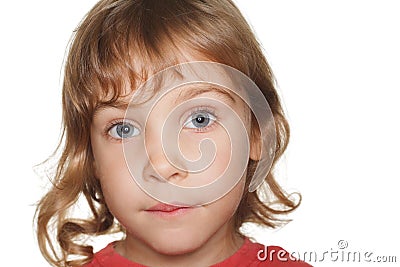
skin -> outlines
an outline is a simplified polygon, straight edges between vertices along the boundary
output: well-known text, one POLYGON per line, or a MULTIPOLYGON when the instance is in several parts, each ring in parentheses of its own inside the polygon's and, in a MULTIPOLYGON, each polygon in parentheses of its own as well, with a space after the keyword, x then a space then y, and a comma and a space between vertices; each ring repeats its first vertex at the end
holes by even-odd
MULTIPOLYGON (((222 261, 235 253, 243 243, 243 238, 237 234, 233 226, 232 217, 238 206, 244 191, 245 177, 241 177, 235 187, 220 199, 208 204, 191 208, 180 215, 166 218, 145 211, 160 202, 144 192, 135 182, 132 178, 127 167, 122 147, 122 142, 129 142, 134 145, 138 138, 145 138, 152 141, 145 144, 148 154, 148 161, 143 170, 143 174, 149 179, 160 176, 177 185, 189 185, 199 181, 205 184, 222 173, 227 166, 230 153, 229 137, 223 127, 218 123, 214 122, 207 130, 199 131, 189 128, 184 128, 181 133, 179 143, 183 155, 191 160, 199 157, 198 144, 203 138, 211 138, 215 143, 217 150, 215 160, 212 165, 203 172, 195 174, 175 168, 166 158, 158 141, 161 133, 160 128, 168 113, 176 106, 176 102, 183 90, 177 89, 163 97, 152 112, 147 121, 145 135, 142 130, 138 135, 122 141, 115 137, 115 132, 109 130, 110 123, 124 118, 125 110, 112 107, 106 107, 96 112, 91 129, 91 138, 97 176, 100 181, 106 203, 112 213, 126 230, 126 238, 116 243, 115 248, 117 252, 127 259, 142 264, 152 266, 207 266, 222 261)), ((206 92, 194 98, 205 97, 219 101, 228 106, 239 115, 243 122, 247 122, 248 113, 242 101, 233 95, 234 101, 229 100, 226 96, 213 92, 206 92)), ((127 119, 144 126, 144 108, 138 105, 132 114, 137 114, 136 118, 127 115, 127 119)), ((245 128, 249 128, 248 122, 245 128)))

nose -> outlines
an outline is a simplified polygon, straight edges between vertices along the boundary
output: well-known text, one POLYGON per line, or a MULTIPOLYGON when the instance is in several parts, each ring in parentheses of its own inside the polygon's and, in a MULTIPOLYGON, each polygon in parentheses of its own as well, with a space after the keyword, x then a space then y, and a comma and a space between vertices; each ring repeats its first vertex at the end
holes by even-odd
MULTIPOLYGON (((152 180, 156 180, 160 182, 166 180, 173 183, 178 183, 185 179, 188 175, 188 170, 187 172, 183 167, 179 162, 179 168, 176 166, 174 166, 179 158, 178 155, 169 155, 168 159, 164 152, 161 140, 161 132, 151 128, 147 128, 146 133, 146 143, 147 161, 143 170, 143 178, 148 181, 152 180)), ((173 141, 172 139, 167 141, 173 141)), ((177 148, 177 153, 179 150, 177 148)))
POLYGON ((149 160, 147 162, 143 171, 143 178, 147 180, 155 180, 162 181, 166 180, 170 182, 179 182, 186 178, 188 174, 187 171, 179 169, 172 164, 166 157, 162 152, 158 154, 152 153, 152 156, 149 156, 149 160))

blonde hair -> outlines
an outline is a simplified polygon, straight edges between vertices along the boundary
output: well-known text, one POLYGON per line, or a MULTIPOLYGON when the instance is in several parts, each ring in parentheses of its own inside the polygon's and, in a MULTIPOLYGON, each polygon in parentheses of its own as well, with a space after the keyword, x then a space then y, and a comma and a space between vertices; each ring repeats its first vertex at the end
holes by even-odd
MULTIPOLYGON (((48 262, 55 266, 76 266, 90 261, 93 256, 93 247, 79 243, 75 240, 80 236, 106 234, 114 229, 115 221, 104 200, 99 182, 95 175, 90 138, 90 128, 94 111, 100 105, 115 105, 120 98, 130 92, 123 92, 128 80, 130 88, 134 88, 152 74, 178 63, 181 49, 201 55, 210 60, 225 64, 240 70, 254 81, 263 93, 270 106, 274 117, 277 137, 274 165, 286 149, 289 138, 289 127, 275 88, 273 74, 251 29, 233 2, 229 0, 185 0, 167 1, 145 0, 102 0, 95 5, 76 29, 66 61, 62 96, 63 118, 62 152, 54 179, 53 186, 38 204, 36 213, 38 242, 42 253, 48 262), (89 205, 92 215, 85 219, 70 218, 68 212, 80 196, 84 197, 89 205), (56 243, 52 237, 53 228, 56 236, 56 243), (71 260, 70 256, 81 256, 77 259, 71 260), (57 252, 61 247, 61 253, 57 252)), ((254 192, 245 192, 235 216, 235 225, 237 232, 244 222, 253 222, 274 228, 284 221, 279 215, 286 214, 293 210, 299 205, 300 201, 296 202, 280 187, 271 171, 267 176, 263 185, 254 192), (281 204, 277 209, 276 203, 281 204)), ((248 177, 251 177, 257 162, 250 159, 248 167, 248 177)))

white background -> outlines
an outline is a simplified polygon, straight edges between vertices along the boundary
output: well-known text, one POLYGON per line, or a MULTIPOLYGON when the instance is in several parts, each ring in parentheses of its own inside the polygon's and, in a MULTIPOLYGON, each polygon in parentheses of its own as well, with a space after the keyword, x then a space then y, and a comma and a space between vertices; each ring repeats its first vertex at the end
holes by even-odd
MULTIPOLYGON (((400 236, 399 199, 400 119, 400 74, 400 19, 397 1, 253 1, 237 0, 238 5, 255 30, 275 74, 292 129, 292 137, 281 171, 281 180, 288 190, 299 190, 303 196, 302 206, 291 216, 294 220, 282 229, 273 231, 256 231, 255 236, 260 243, 280 245, 290 251, 315 251, 319 253, 335 251, 339 240, 346 240, 349 245, 347 251, 370 251, 377 255, 396 255, 399 263, 398 240, 400 236)), ((28 1, 8 1, 2 4, 0 20, 1 33, 0 54, 1 82, 0 127, 1 179, 0 194, 2 210, 0 224, 3 244, 2 261, 20 266, 49 266, 42 258, 36 244, 32 223, 34 204, 40 197, 47 182, 35 176, 31 167, 50 156, 58 141, 61 115, 60 78, 65 49, 73 30, 83 16, 96 1, 28 1)), ((343 263, 326 260, 317 266, 343 266, 343 263)), ((348 266, 393 266, 397 264, 363 264, 344 264, 348 266)))

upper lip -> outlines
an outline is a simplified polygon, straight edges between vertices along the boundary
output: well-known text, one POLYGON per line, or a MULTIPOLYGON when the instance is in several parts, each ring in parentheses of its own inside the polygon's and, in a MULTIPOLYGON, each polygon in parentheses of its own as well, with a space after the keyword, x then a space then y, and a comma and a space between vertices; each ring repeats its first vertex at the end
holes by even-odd
POLYGON ((161 203, 159 203, 145 210, 148 211, 156 211, 165 212, 169 212, 180 209, 184 208, 188 208, 189 207, 181 206, 177 206, 161 203))

